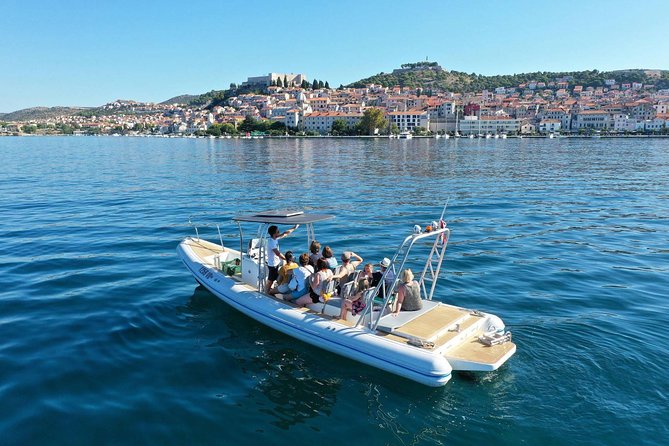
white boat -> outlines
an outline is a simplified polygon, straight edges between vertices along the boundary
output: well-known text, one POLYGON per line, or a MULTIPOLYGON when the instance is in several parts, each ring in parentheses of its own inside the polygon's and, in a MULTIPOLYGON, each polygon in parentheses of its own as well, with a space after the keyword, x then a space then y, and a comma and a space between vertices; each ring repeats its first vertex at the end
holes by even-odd
POLYGON ((413 135, 408 131, 402 131, 398 136, 398 138, 403 139, 412 139, 413 135))
MULTIPOLYGON (((366 305, 362 313, 340 320, 341 297, 333 297, 323 303, 312 304, 305 308, 265 293, 267 228, 271 225, 305 225, 307 247, 315 238, 314 223, 330 219, 332 215, 279 211, 269 211, 238 216, 233 219, 239 227, 239 250, 224 245, 219 229, 219 244, 202 239, 195 225, 196 237, 186 237, 178 246, 177 252, 195 280, 219 298, 239 311, 261 323, 302 341, 366 364, 429 386, 441 386, 450 380, 453 370, 472 371, 495 371, 515 353, 516 347, 501 320, 494 315, 445 304, 433 298, 450 231, 444 224, 429 232, 415 230, 404 238, 377 286, 366 291, 363 298, 366 305), (397 277, 406 266, 413 266, 421 254, 426 258, 425 263, 416 268, 423 308, 417 311, 402 311, 397 315, 391 315, 399 280, 390 280, 386 286, 386 278, 397 277), (257 237, 244 241, 242 227, 250 224, 258 225, 257 237), (386 299, 377 299, 377 295, 390 296, 386 299)), ((355 279, 340 285, 345 295, 355 283, 355 279)))

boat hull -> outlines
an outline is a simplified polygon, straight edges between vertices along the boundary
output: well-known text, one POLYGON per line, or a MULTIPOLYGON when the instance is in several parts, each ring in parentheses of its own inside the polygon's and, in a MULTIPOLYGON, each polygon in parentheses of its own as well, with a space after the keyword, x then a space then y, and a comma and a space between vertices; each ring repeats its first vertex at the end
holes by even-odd
POLYGON ((223 301, 244 314, 269 327, 302 341, 331 352, 429 386, 437 387, 446 384, 451 377, 452 367, 443 355, 393 340, 388 336, 377 334, 364 327, 354 327, 304 308, 298 308, 271 298, 259 292, 254 287, 225 275, 221 271, 198 256, 190 245, 195 239, 189 237, 179 244, 177 251, 184 264, 193 275, 195 280, 223 301))

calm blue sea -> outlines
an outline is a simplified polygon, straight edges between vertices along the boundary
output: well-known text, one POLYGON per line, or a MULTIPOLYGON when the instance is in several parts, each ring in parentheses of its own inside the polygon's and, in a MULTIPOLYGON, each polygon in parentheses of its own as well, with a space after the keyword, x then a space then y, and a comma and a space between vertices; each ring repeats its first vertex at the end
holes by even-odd
MULTIPOLYGON (((669 443, 669 139, 395 140, 232 140, 89 137, 3 137, 0 148, 0 445, 158 444, 163 445, 236 444, 310 445, 317 444, 414 445, 576 445, 665 445, 669 443), (227 306, 196 284, 174 253, 177 243, 192 232, 188 216, 209 214, 199 220, 220 221, 224 236, 237 234, 228 219, 238 212, 292 206, 338 214, 338 219, 316 227, 317 237, 339 251, 352 249, 371 262, 390 255, 414 224, 425 225, 437 217, 447 199, 451 240, 438 293, 439 300, 498 314, 512 331, 519 352, 494 374, 457 374, 444 388, 429 388, 325 352, 268 329, 227 306)), ((201 234, 217 241, 216 230, 201 234)))

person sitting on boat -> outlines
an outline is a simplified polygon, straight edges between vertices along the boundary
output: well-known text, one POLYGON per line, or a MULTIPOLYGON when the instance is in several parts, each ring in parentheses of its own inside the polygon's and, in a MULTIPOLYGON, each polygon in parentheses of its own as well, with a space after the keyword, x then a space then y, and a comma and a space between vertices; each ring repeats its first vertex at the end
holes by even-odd
POLYGON ((273 225, 268 228, 269 237, 267 240, 267 263, 269 272, 265 290, 268 295, 272 287, 272 286, 278 277, 278 268, 282 260, 286 260, 284 256, 280 251, 278 240, 289 235, 300 226, 296 225, 292 228, 287 230, 282 233, 279 230, 277 226, 273 225))
POLYGON ((353 316, 354 316, 362 312, 366 305, 363 299, 362 299, 365 292, 370 287, 370 283, 367 278, 363 278, 358 280, 357 287, 357 292, 352 296, 344 300, 342 306, 340 315, 340 319, 346 320, 347 314, 349 310, 353 316))
POLYGON ((326 261, 330 270, 334 271, 337 267, 338 263, 334 255, 332 250, 329 246, 325 246, 323 249, 322 256, 326 261))
POLYGON ((289 283, 289 287, 291 291, 289 295, 284 297, 284 299, 294 301, 305 295, 308 297, 310 279, 314 271, 313 267, 309 264, 309 253, 302 253, 299 258, 299 262, 300 266, 292 271, 292 277, 289 283))
POLYGON ((366 278, 371 283, 369 284, 373 283, 373 276, 374 272, 373 269, 373 265, 372 263, 368 263, 364 265, 363 270, 360 274, 359 279, 366 278))
POLYGON ((296 305, 305 306, 312 303, 317 303, 325 298, 323 295, 325 282, 332 279, 333 274, 329 267, 327 261, 322 258, 317 261, 317 271, 312 278, 309 294, 301 297, 295 301, 296 305))
POLYGON ((292 251, 287 251, 284 256, 285 262, 279 269, 277 283, 276 287, 270 290, 269 294, 274 295, 279 294, 285 294, 290 292, 289 283, 292 278, 293 272, 294 269, 298 268, 298 264, 294 262, 294 257, 292 251))
POLYGON ((400 311, 416 311, 422 309, 422 300, 420 296, 420 286, 418 282, 414 280, 414 275, 410 269, 405 269, 402 273, 401 278, 401 282, 398 288, 398 297, 395 310, 393 313, 396 317, 400 311))
POLYGON ((309 250, 310 248, 309 264, 314 268, 316 268, 318 259, 320 259, 322 256, 320 252, 321 246, 319 242, 315 240, 313 241, 312 241, 309 250))
POLYGON ((383 258, 379 265, 381 270, 373 273, 373 279, 372 286, 377 286, 380 282, 387 269, 388 271, 385 277, 384 284, 385 286, 380 288, 379 297, 384 298, 385 296, 385 290, 391 287, 395 280, 395 273, 392 269, 388 270, 390 266, 391 262, 389 258, 383 258))
POLYGON ((342 264, 334 275, 333 277, 338 280, 340 285, 347 283, 348 281, 352 279, 351 275, 362 262, 363 260, 360 256, 355 253, 351 251, 346 251, 341 255, 342 264), (354 261, 350 259, 355 258, 354 261))

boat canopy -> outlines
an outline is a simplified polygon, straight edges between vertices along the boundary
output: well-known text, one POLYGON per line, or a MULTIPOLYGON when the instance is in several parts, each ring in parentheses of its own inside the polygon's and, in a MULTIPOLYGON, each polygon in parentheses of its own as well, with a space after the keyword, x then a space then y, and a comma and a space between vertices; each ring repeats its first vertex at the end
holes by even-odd
POLYGON ((252 214, 245 214, 236 216, 232 219, 238 222, 250 222, 270 224, 285 224, 289 225, 302 224, 310 224, 335 218, 335 215, 325 214, 307 214, 302 211, 296 210, 268 210, 270 211, 259 212, 252 214))

